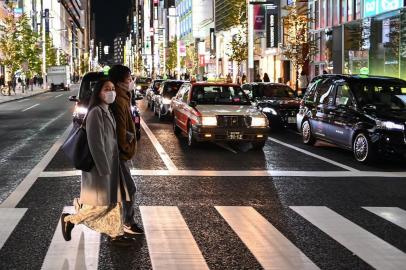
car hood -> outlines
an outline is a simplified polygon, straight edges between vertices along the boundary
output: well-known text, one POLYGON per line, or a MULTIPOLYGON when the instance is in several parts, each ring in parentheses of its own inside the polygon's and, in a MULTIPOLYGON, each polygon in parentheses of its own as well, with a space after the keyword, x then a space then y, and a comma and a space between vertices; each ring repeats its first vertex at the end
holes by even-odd
POLYGON ((256 102, 259 107, 270 107, 289 108, 297 108, 297 110, 300 106, 300 101, 299 99, 287 98, 271 98, 273 99, 269 99, 257 100, 256 102))
POLYGON ((398 123, 406 123, 406 110, 393 110, 375 109, 365 109, 366 113, 372 117, 376 119, 387 121, 392 121, 398 123))
POLYGON ((262 115, 262 113, 254 107, 250 105, 196 105, 196 110, 200 112, 203 116, 229 115, 237 115, 235 116, 242 115, 240 116, 246 115, 255 116, 262 115))

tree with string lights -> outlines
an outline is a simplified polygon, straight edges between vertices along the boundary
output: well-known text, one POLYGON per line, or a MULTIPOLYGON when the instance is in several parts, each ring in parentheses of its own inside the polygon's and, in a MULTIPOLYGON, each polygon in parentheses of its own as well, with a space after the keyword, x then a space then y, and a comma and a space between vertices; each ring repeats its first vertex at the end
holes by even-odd
POLYGON ((305 5, 298 5, 295 0, 293 4, 282 8, 287 11, 287 15, 282 18, 285 31, 284 32, 284 41, 281 48, 283 55, 290 60, 295 70, 296 78, 296 89, 298 89, 298 83, 299 71, 305 64, 308 61, 317 53, 317 45, 315 40, 310 33, 309 26, 314 20, 308 16, 309 12, 305 5))

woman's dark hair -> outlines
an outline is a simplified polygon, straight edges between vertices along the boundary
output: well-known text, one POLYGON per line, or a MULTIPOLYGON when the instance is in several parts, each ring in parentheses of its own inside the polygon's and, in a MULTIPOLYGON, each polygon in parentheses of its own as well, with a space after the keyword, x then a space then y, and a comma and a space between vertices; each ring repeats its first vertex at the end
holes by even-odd
POLYGON ((127 66, 121 65, 114 65, 109 71, 108 76, 109 74, 109 79, 115 84, 117 84, 119 82, 124 82, 129 75, 131 75, 131 71, 127 66))
POLYGON ((92 92, 89 103, 88 110, 89 111, 94 107, 99 105, 103 102, 102 101, 100 97, 100 94, 105 83, 110 81, 111 83, 111 80, 105 79, 100 79, 95 85, 92 92))

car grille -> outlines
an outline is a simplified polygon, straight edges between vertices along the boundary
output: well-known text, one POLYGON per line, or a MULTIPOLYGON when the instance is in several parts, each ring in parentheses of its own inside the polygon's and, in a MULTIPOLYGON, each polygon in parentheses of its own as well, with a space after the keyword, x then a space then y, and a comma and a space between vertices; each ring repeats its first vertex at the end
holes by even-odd
POLYGON ((246 116, 217 116, 217 124, 219 127, 234 128, 240 128, 249 127, 251 124, 251 118, 246 116))

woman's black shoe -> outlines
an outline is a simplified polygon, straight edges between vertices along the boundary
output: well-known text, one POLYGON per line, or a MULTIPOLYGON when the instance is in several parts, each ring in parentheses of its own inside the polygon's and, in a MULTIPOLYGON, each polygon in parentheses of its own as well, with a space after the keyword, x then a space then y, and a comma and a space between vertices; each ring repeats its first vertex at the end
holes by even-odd
POLYGON ((61 215, 61 220, 62 234, 64 238, 66 241, 70 241, 71 239, 71 233, 74 227, 74 224, 68 221, 69 222, 65 222, 65 217, 71 215, 67 213, 65 213, 61 215))
POLYGON ((124 236, 117 236, 119 237, 112 238, 110 239, 110 243, 114 245, 121 246, 129 246, 135 244, 135 239, 126 237, 124 236))

